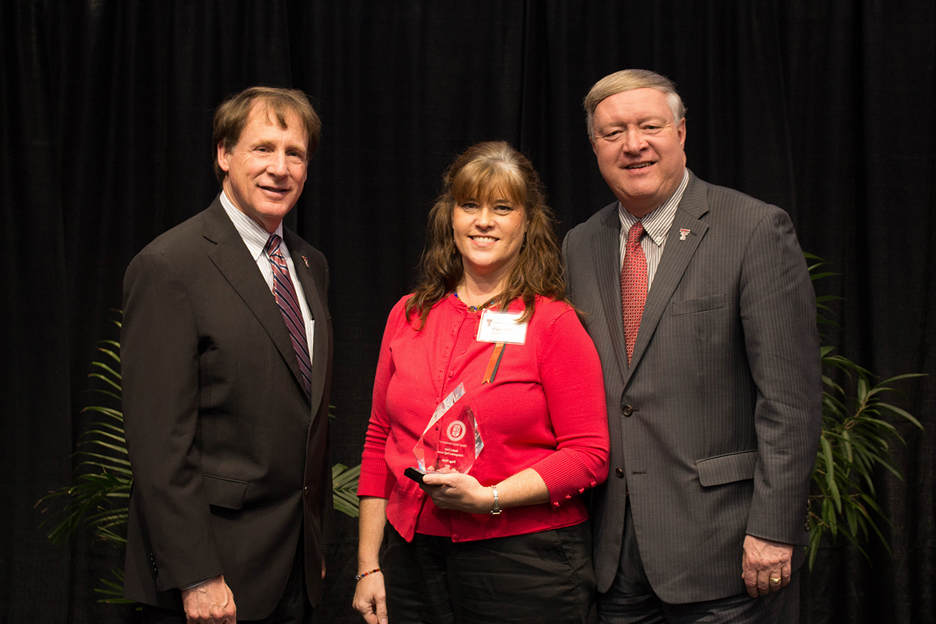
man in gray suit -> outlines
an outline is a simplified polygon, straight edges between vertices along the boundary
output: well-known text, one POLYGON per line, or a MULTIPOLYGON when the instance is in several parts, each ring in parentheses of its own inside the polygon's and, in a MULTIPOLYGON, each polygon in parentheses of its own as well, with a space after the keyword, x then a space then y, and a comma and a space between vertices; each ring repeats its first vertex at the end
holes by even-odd
POLYGON ((592 502, 600 622, 795 622, 798 617, 798 569, 804 558, 809 482, 821 427, 821 376, 814 292, 791 222, 786 212, 732 190, 702 182, 685 167, 686 110, 671 81, 646 70, 624 70, 596 82, 585 100, 589 136, 603 176, 618 200, 569 232, 564 242, 569 292, 602 359, 611 435, 611 474, 592 502))
POLYGON ((135 481, 130 503, 124 596, 144 604, 144 623, 308 622, 322 595, 323 558, 322 525, 331 509, 331 482, 326 450, 328 401, 332 358, 332 333, 326 298, 328 277, 324 256, 282 225, 282 220, 299 199, 320 134, 320 120, 301 91, 253 86, 220 105, 214 120, 215 170, 223 190, 208 208, 157 238, 135 257, 125 273, 122 339, 123 391, 126 438, 135 481))

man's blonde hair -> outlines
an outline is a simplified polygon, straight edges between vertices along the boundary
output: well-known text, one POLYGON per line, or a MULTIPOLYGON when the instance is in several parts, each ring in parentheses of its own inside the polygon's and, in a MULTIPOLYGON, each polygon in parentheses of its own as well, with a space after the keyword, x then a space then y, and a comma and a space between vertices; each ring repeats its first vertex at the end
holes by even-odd
POLYGON ((604 99, 621 92, 643 88, 650 88, 658 90, 666 96, 667 102, 673 114, 675 123, 678 124, 685 116, 686 108, 675 88, 675 84, 667 78, 652 71, 640 69, 626 69, 611 74, 596 82, 585 98, 583 104, 587 117, 587 126, 589 139, 594 141, 594 114, 597 107, 604 99))

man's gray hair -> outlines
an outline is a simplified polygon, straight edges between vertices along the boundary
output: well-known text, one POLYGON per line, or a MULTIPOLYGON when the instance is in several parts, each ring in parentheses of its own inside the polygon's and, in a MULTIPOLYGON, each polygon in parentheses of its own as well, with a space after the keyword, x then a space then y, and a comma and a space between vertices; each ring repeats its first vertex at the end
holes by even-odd
POLYGON ((608 97, 626 91, 644 88, 656 89, 664 94, 677 124, 685 117, 686 108, 675 88, 675 84, 667 78, 652 71, 640 69, 626 69, 611 74, 596 82, 587 95, 583 103, 587 116, 587 127, 590 140, 594 140, 594 114, 599 103, 608 97))

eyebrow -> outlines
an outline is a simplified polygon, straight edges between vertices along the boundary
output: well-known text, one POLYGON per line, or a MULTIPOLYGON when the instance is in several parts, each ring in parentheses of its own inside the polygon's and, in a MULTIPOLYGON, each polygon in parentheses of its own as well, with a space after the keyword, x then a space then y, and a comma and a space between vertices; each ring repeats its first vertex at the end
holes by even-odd
MULTIPOLYGON (((273 147, 279 143, 274 138, 261 137, 251 144, 251 147, 273 147)), ((285 145, 285 151, 289 152, 294 151, 299 152, 304 155, 307 153, 307 149, 302 147, 301 144, 294 144, 290 143, 285 145)))
MULTIPOLYGON (((665 116, 655 115, 648 115, 638 119, 635 123, 638 125, 650 121, 666 123, 671 123, 665 116)), ((623 127, 631 124, 618 121, 613 121, 601 125, 600 128, 615 127, 623 127)))

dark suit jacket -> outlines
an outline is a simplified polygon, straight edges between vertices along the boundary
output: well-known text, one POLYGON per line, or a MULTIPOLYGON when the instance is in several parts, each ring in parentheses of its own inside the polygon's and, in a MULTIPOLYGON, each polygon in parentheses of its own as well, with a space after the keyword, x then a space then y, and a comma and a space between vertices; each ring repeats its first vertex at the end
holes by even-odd
POLYGON ((284 237, 310 309, 315 319, 311 403, 303 389, 297 359, 285 324, 271 291, 218 198, 209 208, 157 238, 135 257, 127 269, 124 285, 124 314, 121 338, 125 432, 135 481, 130 504, 124 592, 129 599, 166 608, 181 608, 179 589, 223 573, 237 604, 239 619, 261 619, 272 611, 283 592, 301 536, 309 600, 316 606, 322 594, 322 521, 331 510, 331 479, 327 456, 327 415, 332 359, 332 332, 326 297, 328 277, 324 256, 285 228, 284 237))
MULTIPOLYGON (((603 365, 611 436, 611 468, 608 482, 594 493, 593 506, 595 562, 599 591, 607 591, 615 577, 622 545, 626 493, 628 489, 640 554, 653 589, 663 601, 675 604, 710 600, 742 593, 742 543, 746 534, 785 543, 806 545, 805 521, 809 484, 821 427, 821 377, 814 290, 790 220, 785 212, 730 189, 709 185, 692 175, 675 215, 662 257, 648 295, 630 367, 626 359, 621 302, 618 203, 609 205, 568 234, 564 242, 570 298, 583 313, 583 323, 594 341, 603 365)), ((794 567, 803 561, 803 549, 794 553, 794 567)))

